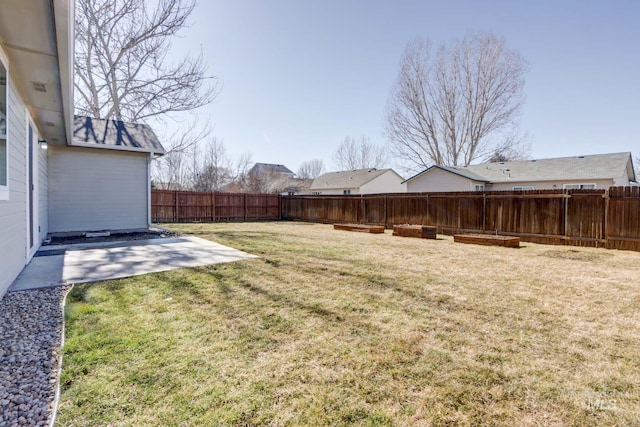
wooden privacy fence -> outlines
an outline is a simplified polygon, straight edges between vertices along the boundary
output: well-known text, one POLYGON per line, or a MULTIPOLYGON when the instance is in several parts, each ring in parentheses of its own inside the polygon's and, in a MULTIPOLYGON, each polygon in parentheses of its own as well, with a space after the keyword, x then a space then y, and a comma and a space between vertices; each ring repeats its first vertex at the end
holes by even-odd
POLYGON ((264 220, 279 220, 281 212, 281 196, 276 194, 223 193, 219 192, 212 193, 160 190, 151 190, 151 207, 152 221, 165 223, 178 222, 218 222, 264 220))
POLYGON ((312 222, 381 224, 390 229, 395 224, 419 224, 436 226, 439 233, 450 234, 463 232, 484 233, 495 233, 518 236, 524 241, 540 243, 614 248, 640 251, 640 187, 613 187, 608 190, 547 190, 491 192, 420 193, 363 195, 359 196, 286 196, 282 198, 282 218, 312 222))

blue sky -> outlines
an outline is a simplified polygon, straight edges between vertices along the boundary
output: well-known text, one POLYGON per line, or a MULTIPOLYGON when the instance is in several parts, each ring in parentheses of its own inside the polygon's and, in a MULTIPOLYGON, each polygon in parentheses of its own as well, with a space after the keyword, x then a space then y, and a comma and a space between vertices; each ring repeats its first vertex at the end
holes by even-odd
POLYGON ((212 118, 215 135, 223 139, 228 150, 234 157, 250 150, 255 162, 282 163, 295 171, 302 162, 319 157, 332 170, 332 156, 344 137, 366 135, 375 143, 389 144, 383 134, 385 104, 397 75, 399 60, 408 41, 417 37, 429 38, 436 44, 449 42, 471 31, 488 31, 504 37, 509 47, 520 52, 530 64, 525 86, 526 101, 521 116, 521 128, 529 134, 533 158, 539 158, 626 151, 640 152, 640 29, 640 2, 635 0, 587 1, 384 1, 330 0, 326 1, 284 0, 200 0, 190 26, 174 44, 175 53, 202 51, 211 72, 219 77, 223 89, 215 103, 201 109, 200 116, 212 118))

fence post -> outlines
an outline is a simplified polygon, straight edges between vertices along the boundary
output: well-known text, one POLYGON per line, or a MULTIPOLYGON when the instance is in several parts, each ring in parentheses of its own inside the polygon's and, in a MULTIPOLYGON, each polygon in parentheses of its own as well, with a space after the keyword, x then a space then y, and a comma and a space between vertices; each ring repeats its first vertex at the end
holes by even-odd
POLYGON ((387 209, 388 203, 387 205, 388 198, 388 194, 385 193, 384 198, 384 221, 385 227, 389 227, 388 224, 388 216, 387 209))
POLYGON ((178 196, 178 191, 174 191, 175 207, 174 218, 174 222, 179 222, 179 198, 178 200, 179 194, 178 196))
POLYGON ((211 222, 216 222, 216 192, 215 194, 212 190, 211 195, 211 222))
POLYGON ((244 193, 244 222, 248 221, 247 220, 247 193, 244 193))
POLYGON ((564 204, 564 226, 565 246, 567 243, 568 239, 568 235, 569 213, 569 196, 570 198, 569 191, 571 190, 565 190, 564 199, 565 203, 564 204))
POLYGON ((482 218, 482 228, 483 234, 486 230, 486 191, 483 191, 483 199, 482 218))
MULTIPOLYGON (((427 224, 425 225, 433 225, 430 218, 429 207, 429 195, 427 192, 426 197, 426 220, 427 224)), ((437 227, 437 224, 436 225, 437 227)))
POLYGON ((609 243, 609 229, 608 224, 609 212, 610 202, 609 189, 606 189, 603 196, 605 200, 604 203, 604 221, 603 226, 604 230, 604 247, 608 249, 610 248, 609 243))
POLYGON ((281 221, 282 219, 282 201, 283 197, 280 193, 278 196, 278 220, 281 221))

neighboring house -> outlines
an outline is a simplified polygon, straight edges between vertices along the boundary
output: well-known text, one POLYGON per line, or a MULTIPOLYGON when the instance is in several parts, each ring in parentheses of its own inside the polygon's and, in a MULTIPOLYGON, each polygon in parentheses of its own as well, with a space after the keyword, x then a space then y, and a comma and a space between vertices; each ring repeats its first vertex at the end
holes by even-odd
POLYGON ((434 192, 479 191, 487 190, 496 191, 557 189, 606 189, 612 186, 626 186, 635 184, 636 178, 630 152, 532 160, 500 162, 455 167, 433 166, 406 180, 407 192, 434 192))
POLYGON ((293 178, 295 174, 289 169, 286 166, 278 164, 259 163, 255 163, 253 167, 248 172, 249 177, 254 178, 260 178, 266 176, 277 176, 285 178, 293 178))
POLYGON ((406 192, 406 186, 403 182, 403 178, 392 169, 373 169, 362 169, 349 171, 329 172, 315 178, 310 188, 311 193, 315 195, 360 194, 395 193, 399 193, 406 192))
POLYGON ((310 188, 313 181, 312 179, 291 178, 285 183, 286 185, 283 190, 281 194, 284 195, 299 195, 310 194, 310 188))
POLYGON ((280 194, 292 185, 290 183, 294 178, 295 174, 284 165, 277 164, 255 163, 253 167, 248 171, 248 176, 244 183, 244 191, 255 193, 265 193, 280 194))
POLYGON ((33 1, 17 0, 1 0, 0 5, 0 297, 33 256, 49 232, 80 232, 146 228, 149 224, 149 161, 152 155, 165 152, 149 127, 73 116, 73 48, 74 2, 70 0, 33 1))

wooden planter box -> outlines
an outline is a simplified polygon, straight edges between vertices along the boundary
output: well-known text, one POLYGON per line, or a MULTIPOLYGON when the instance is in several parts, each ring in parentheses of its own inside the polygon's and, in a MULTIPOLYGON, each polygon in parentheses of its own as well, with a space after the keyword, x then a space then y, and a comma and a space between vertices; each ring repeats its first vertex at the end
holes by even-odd
POLYGON ((436 239, 436 226, 413 225, 405 224, 403 225, 393 225, 393 236, 410 237, 420 238, 427 239, 436 239))
POLYGON ((518 248, 520 243, 520 238, 511 236, 490 235, 476 234, 459 234, 454 236, 454 241, 461 243, 468 243, 484 245, 490 245, 507 247, 514 248, 518 248))
POLYGON ((375 234, 379 234, 384 233, 384 226, 373 225, 355 224, 334 224, 334 229, 337 230, 353 231, 371 233, 375 234))

